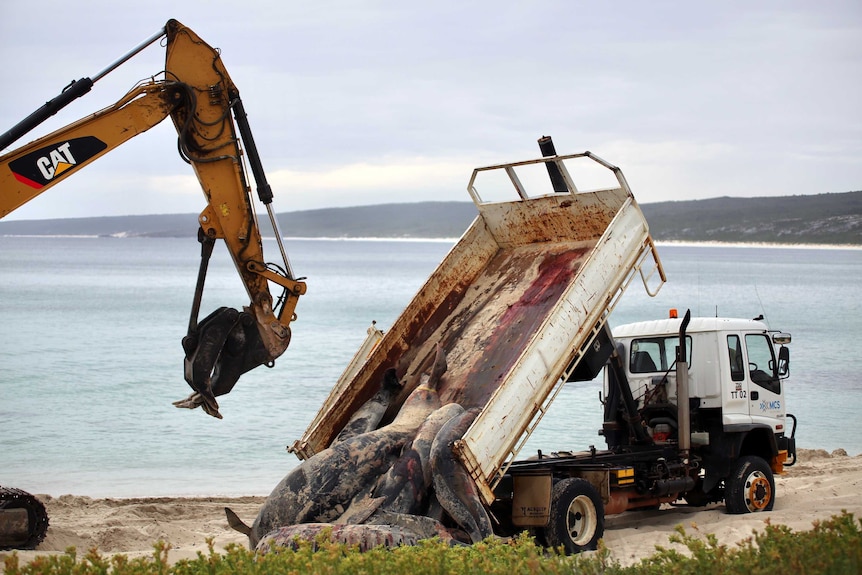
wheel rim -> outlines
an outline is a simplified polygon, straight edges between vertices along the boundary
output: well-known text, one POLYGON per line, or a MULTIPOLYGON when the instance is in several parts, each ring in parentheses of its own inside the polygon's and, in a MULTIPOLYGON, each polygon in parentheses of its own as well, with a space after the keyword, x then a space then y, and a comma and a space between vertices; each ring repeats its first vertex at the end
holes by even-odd
POLYGON ((583 546, 589 543, 595 534, 597 523, 597 513, 595 507, 589 497, 585 495, 580 495, 575 498, 569 506, 566 516, 566 526, 568 535, 574 544, 579 546, 583 546))
POLYGON ((745 503, 749 511, 753 512, 762 510, 767 507, 772 498, 772 489, 769 480, 763 472, 759 471, 753 471, 746 479, 744 487, 745 503))

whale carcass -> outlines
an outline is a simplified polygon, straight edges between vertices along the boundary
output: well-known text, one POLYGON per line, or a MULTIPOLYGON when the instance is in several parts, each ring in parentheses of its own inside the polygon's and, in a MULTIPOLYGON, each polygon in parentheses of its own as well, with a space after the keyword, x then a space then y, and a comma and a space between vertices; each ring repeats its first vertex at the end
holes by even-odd
POLYGON ((307 459, 287 474, 267 498, 252 525, 248 526, 230 509, 225 509, 230 526, 247 535, 250 547, 265 550, 277 546, 293 546, 297 540, 315 541, 324 533, 337 542, 357 545, 361 548, 413 544, 419 540, 437 537, 452 544, 475 542, 491 535, 490 521, 477 495, 471 479, 451 450, 451 442, 461 434, 477 415, 478 409, 465 410, 456 403, 441 404, 437 391, 440 380, 447 369, 445 354, 438 345, 430 373, 422 373, 419 384, 407 397, 390 423, 379 425, 388 407, 402 387, 393 369, 386 371, 379 391, 359 409, 327 448, 307 459))

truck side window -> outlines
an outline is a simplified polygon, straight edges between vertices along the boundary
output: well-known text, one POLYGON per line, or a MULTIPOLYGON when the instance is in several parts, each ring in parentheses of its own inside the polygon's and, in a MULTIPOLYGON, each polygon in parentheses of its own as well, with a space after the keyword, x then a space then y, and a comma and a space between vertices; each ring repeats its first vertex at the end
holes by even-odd
POLYGON ((762 334, 747 334, 745 337, 745 344, 747 349, 750 378, 752 382, 774 393, 780 393, 780 382, 776 370, 776 363, 771 345, 767 336, 762 334))
POLYGON ((658 343, 654 341, 644 340, 639 340, 633 343, 631 352, 629 369, 631 373, 646 373, 659 371, 661 353, 658 343))
POLYGON ((630 369, 631 373, 637 373, 654 372, 658 371, 656 364, 649 352, 645 351, 637 351, 632 354, 632 359, 630 369))
MULTIPOLYGON (((637 339, 632 342, 629 361, 629 372, 634 373, 651 373, 668 371, 674 364, 679 343, 679 339, 676 335, 666 337, 660 337, 637 339)), ((687 349, 687 363, 691 365, 691 337, 686 337, 687 349)))
POLYGON ((743 357, 740 339, 738 335, 729 335, 727 338, 728 351, 730 360, 730 367, 731 379, 734 381, 743 381, 745 376, 744 368, 743 357))

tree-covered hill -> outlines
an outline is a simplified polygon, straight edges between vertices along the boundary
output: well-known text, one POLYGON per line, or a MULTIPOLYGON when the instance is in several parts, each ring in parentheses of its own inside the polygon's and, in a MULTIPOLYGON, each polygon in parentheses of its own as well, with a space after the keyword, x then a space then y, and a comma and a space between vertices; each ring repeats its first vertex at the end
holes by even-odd
MULTIPOLYGON (((641 204, 656 241, 715 242, 744 242, 796 244, 843 244, 862 245, 862 191, 855 192, 777 197, 739 198, 724 197, 711 199, 641 204)), ((278 215, 282 235, 293 237, 310 237, 457 238, 464 232, 478 212, 472 202, 418 202, 285 212, 278 215)), ((0 235, 71 235, 154 237, 194 237, 197 229, 197 214, 158 215, 7 221, 0 221, 0 235)), ((263 216, 260 221, 264 235, 273 235, 267 221, 263 216)))

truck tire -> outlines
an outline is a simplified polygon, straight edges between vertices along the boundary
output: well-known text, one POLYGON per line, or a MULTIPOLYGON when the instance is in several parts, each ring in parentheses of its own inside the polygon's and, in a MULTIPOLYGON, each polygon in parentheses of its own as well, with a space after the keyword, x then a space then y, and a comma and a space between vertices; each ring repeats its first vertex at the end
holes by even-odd
POLYGON ((728 513, 739 514, 763 511, 769 511, 773 509, 775 497, 775 486, 773 473, 769 465, 762 458, 755 456, 746 456, 739 459, 734 467, 731 475, 726 481, 725 503, 728 513))
POLYGON ((550 547, 562 547, 567 554, 573 554, 588 550, 595 550, 604 530, 604 510, 602 501, 597 491, 588 481, 580 478, 567 478, 556 483, 552 488, 549 523, 545 529, 545 540, 550 547))

